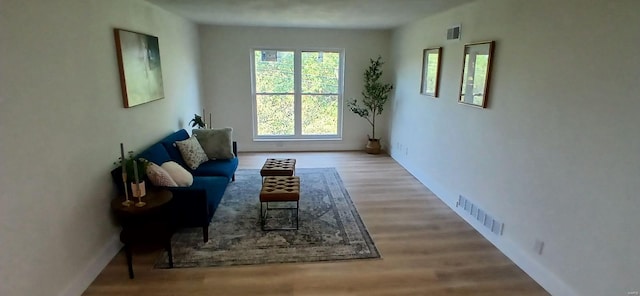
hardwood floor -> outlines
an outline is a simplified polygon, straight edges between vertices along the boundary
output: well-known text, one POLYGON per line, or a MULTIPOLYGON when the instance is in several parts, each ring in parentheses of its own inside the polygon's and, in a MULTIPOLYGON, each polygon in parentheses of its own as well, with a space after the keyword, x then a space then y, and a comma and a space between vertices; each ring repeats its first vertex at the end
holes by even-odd
POLYGON ((83 294, 87 296, 118 295, 324 295, 461 295, 521 296, 549 294, 471 227, 390 157, 369 155, 362 152, 322 152, 318 153, 240 153, 240 168, 260 168, 267 157, 288 157, 297 159, 296 167, 336 167, 347 189, 381 254, 383 259, 293 264, 258 265, 231 267, 169 269, 152 269, 160 250, 134 253, 135 280, 128 279, 125 256, 121 251, 83 294))

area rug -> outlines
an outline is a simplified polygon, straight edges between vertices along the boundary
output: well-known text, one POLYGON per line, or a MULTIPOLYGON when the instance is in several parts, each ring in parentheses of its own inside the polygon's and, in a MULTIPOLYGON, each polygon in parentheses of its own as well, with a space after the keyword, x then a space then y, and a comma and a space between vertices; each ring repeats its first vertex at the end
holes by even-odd
MULTIPOLYGON (((235 182, 230 183, 209 227, 209 242, 203 243, 201 228, 193 228, 181 230, 173 236, 172 243, 174 267, 203 267, 281 263, 327 261, 357 259, 380 258, 379 254, 335 168, 316 168, 312 169, 298 168, 295 174, 300 177, 300 197, 299 230, 261 231, 259 219, 259 192, 261 188, 262 180, 258 170, 237 170, 235 182)), ((290 226, 295 217, 288 211, 270 211, 269 227, 290 226)), ((165 251, 155 264, 155 268, 168 268, 168 258, 165 251)))

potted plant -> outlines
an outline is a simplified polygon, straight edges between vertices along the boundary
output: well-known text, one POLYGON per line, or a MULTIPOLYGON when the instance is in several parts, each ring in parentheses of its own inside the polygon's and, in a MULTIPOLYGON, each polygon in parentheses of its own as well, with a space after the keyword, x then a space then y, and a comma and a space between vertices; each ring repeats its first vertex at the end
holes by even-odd
MULTIPOLYGON (((136 175, 136 168, 134 168, 134 160, 137 167, 137 172, 138 180, 140 184, 140 192, 144 194, 146 190, 145 186, 146 170, 149 163, 146 159, 141 158, 135 159, 133 151, 129 151, 128 156, 125 160, 124 165, 124 173, 126 173, 126 181, 131 184, 132 193, 136 196, 138 191, 135 187, 136 175)), ((112 163, 117 166, 122 166, 122 158, 120 157, 117 162, 112 163)))
POLYGON ((381 66, 384 64, 380 55, 376 60, 370 59, 371 65, 364 71, 364 89, 362 92, 362 106, 358 104, 358 100, 354 99, 347 104, 351 111, 367 120, 372 127, 372 132, 370 137, 368 134, 368 142, 366 148, 366 152, 372 154, 380 154, 380 139, 375 136, 376 115, 380 115, 388 98, 389 93, 393 89, 393 85, 388 83, 384 83, 380 81, 382 74, 381 66))
POLYGON ((198 128, 204 128, 205 126, 205 124, 201 116, 194 114, 194 118, 188 123, 191 123, 191 127, 195 127, 198 126, 198 128))

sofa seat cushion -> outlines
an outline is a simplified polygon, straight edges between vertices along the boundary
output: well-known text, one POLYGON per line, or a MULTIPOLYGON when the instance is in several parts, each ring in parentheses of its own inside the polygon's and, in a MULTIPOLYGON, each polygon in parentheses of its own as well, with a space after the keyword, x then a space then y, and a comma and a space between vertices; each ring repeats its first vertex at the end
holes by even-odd
POLYGON ((220 176, 225 177, 230 181, 238 166, 238 158, 231 158, 233 159, 219 160, 211 160, 201 164, 196 170, 191 171, 194 176, 220 176))

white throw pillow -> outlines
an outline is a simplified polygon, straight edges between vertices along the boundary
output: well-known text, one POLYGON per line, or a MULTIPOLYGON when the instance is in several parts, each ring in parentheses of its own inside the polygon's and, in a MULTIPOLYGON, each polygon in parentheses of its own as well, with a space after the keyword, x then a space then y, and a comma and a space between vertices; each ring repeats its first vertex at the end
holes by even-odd
POLYGON ((228 127, 227 128, 213 129, 194 129, 192 132, 197 139, 209 159, 213 160, 218 159, 231 159, 235 157, 233 151, 232 128, 228 127))
POLYGON ((184 168, 177 163, 173 161, 169 161, 162 164, 161 167, 168 173, 178 186, 183 187, 190 187, 193 183, 193 177, 191 173, 190 173, 184 168))
POLYGON ((156 186, 171 187, 178 187, 177 183, 173 179, 169 173, 166 170, 154 163, 149 163, 146 170, 147 175, 152 184, 156 186))
POLYGON ((189 138, 189 139, 175 142, 185 162, 190 169, 193 170, 197 169, 199 165, 209 160, 206 154, 198 140, 193 136, 189 138))

